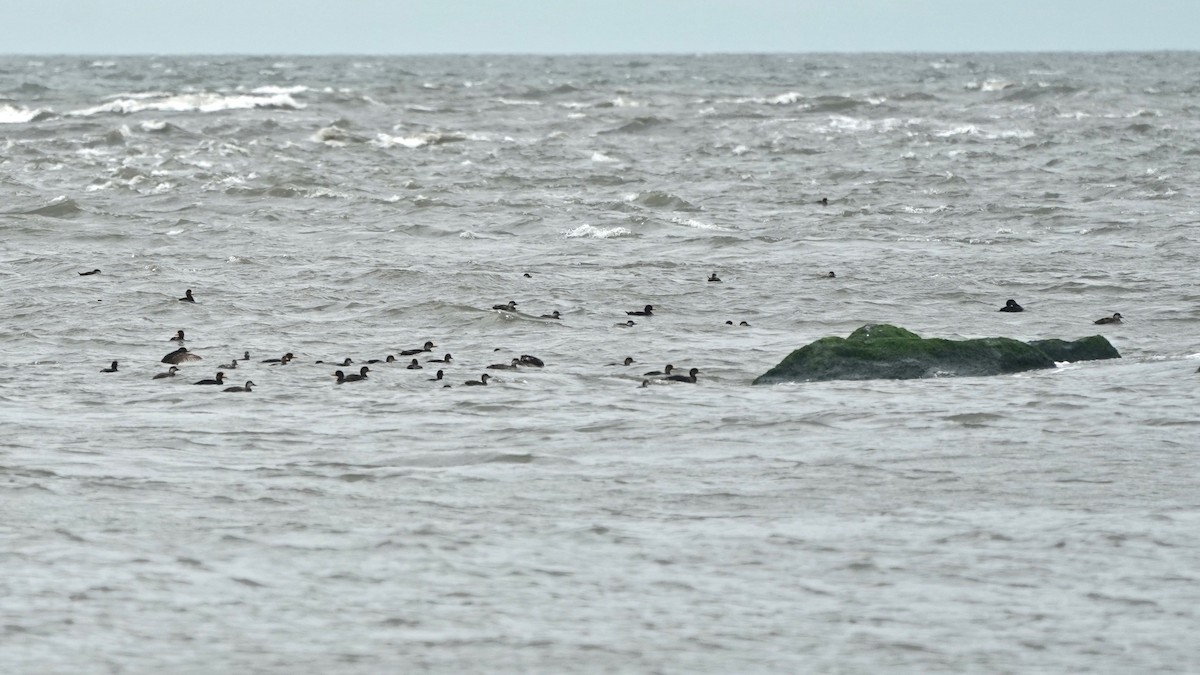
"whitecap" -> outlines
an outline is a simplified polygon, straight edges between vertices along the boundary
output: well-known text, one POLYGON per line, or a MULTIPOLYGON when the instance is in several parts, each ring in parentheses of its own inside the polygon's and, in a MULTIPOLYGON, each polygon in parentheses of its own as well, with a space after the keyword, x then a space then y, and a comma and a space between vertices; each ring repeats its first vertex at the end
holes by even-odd
POLYGON ((216 112, 239 109, 274 108, 301 109, 306 105, 296 102, 289 94, 259 95, 225 95, 210 93, 199 93, 150 98, 126 97, 93 107, 69 112, 66 115, 84 117, 106 113, 129 114, 145 111, 180 112, 216 112))
POLYGON ((31 109, 6 105, 0 105, 0 124, 16 124, 27 123, 36 119, 38 116, 48 112, 41 109, 31 109))
POLYGON ((614 163, 620 161, 599 151, 594 151, 591 157, 591 161, 595 162, 608 163, 614 163))
POLYGON ((282 94, 297 94, 307 92, 309 87, 302 85, 296 85, 287 87, 279 86, 268 85, 257 87, 250 92, 256 94, 265 94, 269 95, 282 94))
POLYGON ((696 229, 713 231, 728 232, 733 232, 733 229, 707 223, 694 219, 687 219, 676 216, 671 218, 671 222, 680 225, 682 225, 696 229))
POLYGON ((1000 91, 1017 85, 1011 81, 996 79, 990 79, 983 82, 979 87, 980 90, 985 92, 1000 91))
POLYGON ((935 132, 934 135, 938 137, 949 137, 963 135, 980 135, 980 131, 978 127, 974 125, 968 124, 959 126, 951 129, 935 132))
POLYGON ((632 235, 632 231, 624 227, 602 228, 598 228, 588 224, 584 224, 572 230, 562 232, 565 238, 583 238, 604 239, 620 237, 632 235))
POLYGON ((372 144, 382 148, 388 148, 396 146, 411 148, 419 148, 424 146, 468 140, 465 135, 457 133, 428 132, 411 136, 393 136, 379 132, 372 144))

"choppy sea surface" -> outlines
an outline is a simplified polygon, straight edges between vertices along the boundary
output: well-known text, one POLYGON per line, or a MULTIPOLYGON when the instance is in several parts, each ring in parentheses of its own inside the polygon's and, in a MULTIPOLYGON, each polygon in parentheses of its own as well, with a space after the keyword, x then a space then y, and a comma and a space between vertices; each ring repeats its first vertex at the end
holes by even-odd
POLYGON ((1200 53, 1137 54, 461 57, 0 57, 0 660, 6 673, 796 673, 1195 673, 1200 612, 1200 333, 1200 53), (750 386, 750 381, 804 343, 883 321, 932 337, 1074 338, 1103 333, 1124 357, 1011 376, 750 386), (335 385, 332 362, 381 359, 432 341, 433 351, 372 365, 367 380, 335 385), (177 329, 202 361, 182 364, 176 378, 153 379, 177 329), (256 382, 250 394, 193 384, 249 350, 251 359, 225 371, 228 386, 256 382), (663 365, 701 369, 696 383, 640 382, 663 365), (524 354, 542 358, 545 368, 485 369, 524 354), (1010 297, 1027 308, 1021 315, 996 311, 1010 297), (1119 311, 1123 325, 1092 324, 1119 311), (292 352, 286 367, 260 362, 292 352), (653 317, 626 316, 652 303, 653 317), (487 386, 462 385, 488 371, 487 386))

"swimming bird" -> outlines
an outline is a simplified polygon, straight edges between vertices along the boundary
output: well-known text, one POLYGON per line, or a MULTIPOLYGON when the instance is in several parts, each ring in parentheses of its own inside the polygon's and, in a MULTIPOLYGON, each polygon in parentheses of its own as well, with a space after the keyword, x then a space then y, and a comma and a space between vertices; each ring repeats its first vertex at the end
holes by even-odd
POLYGON ((222 391, 227 392, 250 392, 252 386, 258 386, 251 381, 247 381, 244 386, 237 386, 226 388, 222 391))
POLYGON ((217 367, 223 369, 237 369, 237 359, 233 359, 227 364, 223 364, 217 367))
POLYGON ((496 310, 500 310, 512 312, 515 312, 517 303, 511 300, 506 304, 501 304, 493 305, 492 309, 496 310))
POLYGON ((427 379, 430 381, 439 381, 443 380, 444 373, 443 370, 438 370, 435 377, 427 379))
POLYGON ((627 321, 615 324, 614 323, 614 327, 632 327, 637 324, 632 320, 627 320, 627 321))
POLYGON ((372 359, 365 362, 368 364, 375 364, 383 362, 390 363, 397 361, 394 355, 388 355, 385 360, 376 359, 372 359))
POLYGON ((557 309, 548 314, 544 314, 540 316, 540 318, 549 319, 561 319, 560 313, 557 309))
POLYGON ((743 320, 739 322, 739 326, 745 327, 749 327, 751 325, 747 322, 743 320))
POLYGON ((368 373, 370 369, 366 366, 361 366, 359 374, 352 374, 344 377, 344 381, 349 382, 359 381, 363 380, 368 379, 368 373))
POLYGON ((406 365, 406 369, 423 369, 419 362, 415 357, 407 367, 406 365))
POLYGON ((516 370, 520 364, 520 360, 517 358, 512 359, 510 364, 493 364, 486 367, 489 369, 516 370))
POLYGON ((443 358, 439 359, 430 359, 429 362, 436 363, 452 363, 452 357, 450 353, 446 353, 443 358))
POLYGON ((118 372, 118 362, 114 360, 109 368, 101 369, 100 372, 107 373, 118 372))
POLYGON ((181 343, 185 341, 184 332, 183 330, 178 330, 175 336, 169 339, 169 341, 175 341, 181 343))
POLYGON ((436 346, 432 341, 426 341, 422 348, 405 350, 399 352, 400 355, 405 356, 409 356, 432 351, 432 348, 436 346))
MULTIPOLYGON (((333 365, 339 365, 345 367, 350 366, 353 362, 350 357, 346 357, 342 363, 338 364, 330 364, 333 365)), ((319 360, 314 363, 319 364, 324 364, 327 362, 321 361, 323 360, 319 360)))
POLYGON ((279 358, 272 358, 261 361, 263 363, 280 363, 284 362, 289 361, 294 358, 293 354, 289 352, 279 358))
POLYGON ((619 363, 612 363, 606 364, 609 366, 620 366, 618 365, 629 366, 635 362, 633 358, 628 356, 624 358, 623 362, 619 363))
POLYGON ((678 375, 670 375, 664 378, 664 380, 681 382, 696 383, 697 379, 696 377, 699 371, 699 368, 690 368, 688 376, 678 375))
POLYGON ((290 353, 286 354, 277 361, 270 362, 270 366, 281 366, 288 365, 294 358, 293 354, 290 353))
POLYGON ((1100 325, 1107 324, 1118 324, 1122 323, 1122 315, 1119 313, 1115 313, 1110 317, 1104 317, 1095 321, 1094 320, 1094 324, 1100 325))
POLYGON ((718 277, 716 272, 713 272, 708 279, 708 282, 721 282, 722 280, 718 277))
MULTIPOLYGON (((248 361, 251 359, 250 355, 248 351, 245 351, 243 356, 241 360, 248 361)), ((235 361, 238 359, 234 359, 235 361)))
POLYGON ((546 364, 538 357, 526 354, 522 354, 519 359, 520 365, 542 368, 546 364))
POLYGON ((523 276, 525 278, 532 278, 532 275, 528 273, 524 273, 523 276))
POLYGON ((1004 307, 1003 307, 998 311, 1003 312, 1023 312, 1024 310, 1022 306, 1012 299, 1008 299, 1004 307))
POLYGON ((486 385, 489 378, 489 374, 485 373, 481 375, 480 380, 465 381, 463 385, 470 386, 482 386, 486 385))
POLYGON ((94 270, 83 272, 78 272, 78 275, 82 276, 86 276, 98 274, 102 271, 99 269, 92 269, 94 270))
POLYGON ((171 366, 166 372, 162 372, 157 374, 152 377, 152 379, 161 379, 175 376, 178 370, 178 366, 171 366))
POLYGON ((642 311, 626 311, 626 315, 637 316, 653 316, 653 305, 646 305, 642 311))
POLYGON ((674 368, 674 366, 670 364, 667 364, 662 371, 655 371, 647 372, 642 375, 646 376, 669 376, 674 368))
POLYGON ((641 384, 640 386, 641 388, 645 388, 650 386, 650 381, 646 379, 644 379, 641 384))
POLYGON ((826 278, 836 278, 836 275, 834 271, 829 271, 826 276, 826 278))
POLYGON ((822 197, 820 201, 818 202, 823 206, 828 206, 829 202, 827 197, 822 197))
POLYGON ((215 379, 206 379, 195 382, 192 384, 199 385, 220 385, 224 384, 224 372, 218 371, 215 376, 215 379))
POLYGON ((162 363, 175 364, 203 360, 200 356, 190 352, 185 347, 181 347, 176 350, 164 356, 161 360, 162 363))
POLYGON ((185 297, 177 299, 182 302, 189 302, 194 303, 195 301, 192 290, 188 289, 185 293, 185 297))

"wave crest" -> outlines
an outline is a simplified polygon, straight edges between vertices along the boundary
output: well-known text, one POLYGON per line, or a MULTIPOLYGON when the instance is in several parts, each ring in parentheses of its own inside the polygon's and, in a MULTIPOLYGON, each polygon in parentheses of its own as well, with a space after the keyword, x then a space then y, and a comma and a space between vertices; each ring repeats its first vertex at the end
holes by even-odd
POLYGON ((177 94, 157 94, 123 97, 98 106, 69 112, 69 116, 88 117, 109 113, 120 114, 131 114, 145 111, 178 112, 217 112, 229 110, 262 108, 285 109, 303 109, 305 105, 296 101, 291 95, 286 93, 225 95, 213 93, 177 94))
POLYGON ((598 228, 588 224, 584 224, 572 230, 562 232, 564 237, 569 239, 578 238, 583 238, 604 239, 631 236, 633 232, 626 227, 598 228))

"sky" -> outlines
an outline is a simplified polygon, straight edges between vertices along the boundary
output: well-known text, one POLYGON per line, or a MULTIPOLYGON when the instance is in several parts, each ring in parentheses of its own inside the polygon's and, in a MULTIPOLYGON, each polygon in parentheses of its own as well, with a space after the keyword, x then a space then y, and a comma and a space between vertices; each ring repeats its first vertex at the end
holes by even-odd
POLYGON ((0 25, 0 54, 392 54, 493 53, 579 54, 625 53, 1134 51, 1200 50, 1200 0, 73 0, 71 0, 14 0, 6 3, 0 25))

